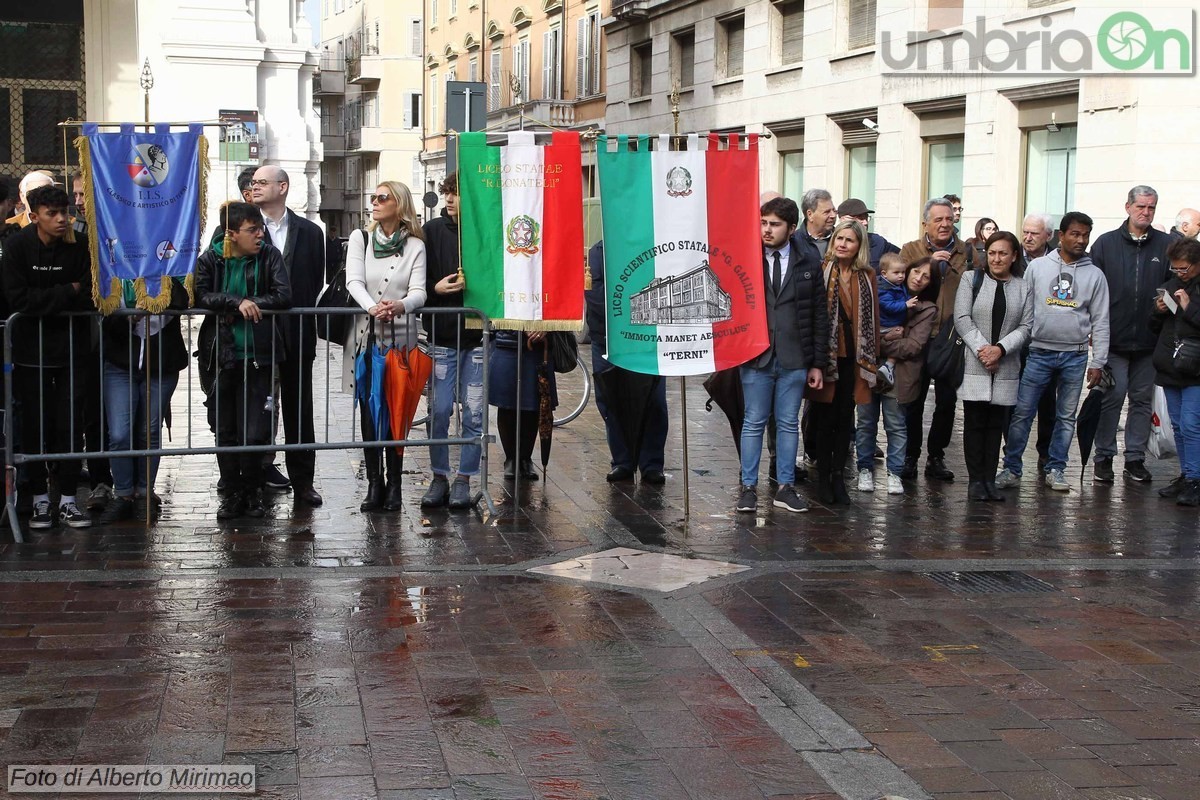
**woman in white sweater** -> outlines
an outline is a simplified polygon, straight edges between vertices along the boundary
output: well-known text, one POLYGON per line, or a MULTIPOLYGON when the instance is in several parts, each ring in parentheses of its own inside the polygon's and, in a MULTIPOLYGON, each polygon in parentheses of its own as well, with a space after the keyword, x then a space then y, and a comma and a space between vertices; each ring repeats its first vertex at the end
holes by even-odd
MULTIPOLYGON (((349 239, 346 267, 347 289, 366 315, 357 318, 343 350, 343 389, 354 392, 354 362, 366 343, 370 326, 374 324, 377 343, 411 348, 416 346, 419 325, 415 312, 426 303, 426 257, 422 230, 409 189, 399 181, 384 181, 371 196, 372 219, 365 231, 356 231, 349 239)), ((362 511, 397 510, 401 507, 401 473, 399 457, 393 448, 386 448, 386 492, 383 448, 365 448, 364 456, 368 485, 367 495, 360 507, 362 511)), ((360 411, 364 441, 391 438, 387 432, 375 433, 369 411, 363 406, 360 411)))

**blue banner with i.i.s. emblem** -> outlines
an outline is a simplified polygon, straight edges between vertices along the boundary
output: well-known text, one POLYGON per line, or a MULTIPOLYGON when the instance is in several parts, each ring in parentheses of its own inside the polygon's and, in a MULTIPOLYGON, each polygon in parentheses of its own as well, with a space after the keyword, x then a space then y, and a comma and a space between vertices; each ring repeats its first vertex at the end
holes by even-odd
POLYGON ((153 132, 135 132, 133 124, 122 124, 118 133, 101 133, 97 125, 88 123, 77 140, 86 200, 86 213, 96 306, 107 314, 121 305, 126 282, 131 283, 138 308, 160 313, 169 303, 171 280, 184 280, 191 294, 191 275, 201 250, 208 165, 207 146, 201 124, 189 125, 187 131, 171 132, 169 125, 156 125, 153 132))

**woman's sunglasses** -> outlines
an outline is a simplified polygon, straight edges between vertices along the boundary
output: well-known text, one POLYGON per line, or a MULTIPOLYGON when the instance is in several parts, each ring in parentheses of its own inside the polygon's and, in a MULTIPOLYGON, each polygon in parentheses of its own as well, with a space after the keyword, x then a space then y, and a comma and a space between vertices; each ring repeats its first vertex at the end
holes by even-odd
POLYGON ((375 194, 370 195, 370 202, 373 203, 384 204, 392 199, 392 195, 385 193, 375 194))

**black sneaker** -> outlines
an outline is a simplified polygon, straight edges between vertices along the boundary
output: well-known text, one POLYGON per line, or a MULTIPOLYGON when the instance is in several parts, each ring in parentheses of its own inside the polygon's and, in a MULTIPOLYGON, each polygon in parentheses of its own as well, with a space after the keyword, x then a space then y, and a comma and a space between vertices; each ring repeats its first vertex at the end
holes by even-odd
POLYGON ((1101 483, 1113 483, 1115 479, 1111 458, 1102 458, 1094 462, 1093 478, 1094 482, 1101 483))
POLYGON ((808 505, 803 499, 799 497, 792 485, 781 485, 773 501, 773 506, 793 512, 800 513, 808 511, 808 505))
POLYGON ((252 490, 246 493, 244 500, 244 514, 249 517, 260 518, 265 516, 265 509, 261 490, 252 490))
POLYGON ((1168 485, 1159 489, 1157 493, 1161 498, 1173 498, 1178 496, 1186 486, 1188 478, 1181 474, 1168 485))
POLYGON ((69 527, 76 528, 84 528, 92 526, 92 520, 87 514, 79 509, 74 501, 61 504, 59 508, 59 516, 69 527))
POLYGON ((289 478, 283 474, 275 464, 271 464, 263 469, 263 485, 267 488, 275 490, 285 490, 291 487, 291 482, 289 478))
POLYGON ((107 525, 132 518, 135 513, 135 501, 132 497, 113 496, 108 502, 103 512, 97 520, 100 525, 107 525))
POLYGON ((35 503, 33 509, 33 513, 29 522, 29 527, 33 529, 47 529, 52 527, 56 521, 51 511, 51 506, 48 500, 43 500, 35 503))
POLYGON ((448 500, 450 492, 449 482, 446 476, 440 475, 435 475, 431 481, 426 491, 420 501, 421 508, 435 508, 445 506, 448 500))
POLYGON ((472 496, 469 478, 456 478, 451 485, 449 496, 448 508, 458 510, 467 509, 472 506, 472 496))
POLYGON ((754 513, 757 508, 757 498, 756 487, 748 485, 744 485, 741 489, 738 502, 736 506, 736 512, 754 513))
POLYGON ((221 520, 238 518, 242 515, 244 508, 244 502, 240 493, 230 492, 223 497, 218 507, 216 514, 217 519, 221 520))
POLYGON ((1200 479, 1189 479, 1185 483, 1182 489, 1175 499, 1178 505, 1193 507, 1200 506, 1200 479))
POLYGON ((917 477, 918 463, 918 458, 906 457, 905 461, 899 474, 902 480, 915 480, 917 477))
POLYGON ((1137 482, 1151 482, 1153 478, 1152 474, 1147 470, 1143 461, 1139 460, 1135 461, 1126 461, 1123 473, 1125 477, 1137 482))

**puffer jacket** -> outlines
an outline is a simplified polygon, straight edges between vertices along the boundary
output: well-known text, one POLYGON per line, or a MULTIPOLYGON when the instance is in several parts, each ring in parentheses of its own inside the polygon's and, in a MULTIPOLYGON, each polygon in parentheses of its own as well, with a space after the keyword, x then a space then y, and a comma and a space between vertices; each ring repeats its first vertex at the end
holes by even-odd
POLYGON ((1150 227, 1143 239, 1134 239, 1130 233, 1127 220, 1118 228, 1101 235, 1093 244, 1090 251, 1091 260, 1105 275, 1108 285, 1110 304, 1110 350, 1119 353, 1149 352, 1155 348, 1157 338, 1147 322, 1155 310, 1156 291, 1170 276, 1170 264, 1165 252, 1171 241, 1171 236, 1150 227))
MULTIPOLYGON (((242 316, 237 310, 240 303, 246 298, 223 291, 226 262, 220 252, 221 244, 219 240, 198 259, 195 274, 195 290, 198 307, 221 312, 220 338, 217 342, 217 316, 205 316, 199 335, 199 352, 202 371, 233 367, 237 360, 231 323, 241 322, 242 316)), ((245 263, 247 285, 251 291, 248 297, 262 309, 282 310, 291 307, 291 288, 280 251, 264 243, 259 254, 245 263), (256 261, 258 266, 256 271, 250 268, 256 261)), ((264 316, 260 322, 251 325, 255 364, 278 363, 285 359, 283 331, 275 316, 264 316)))

